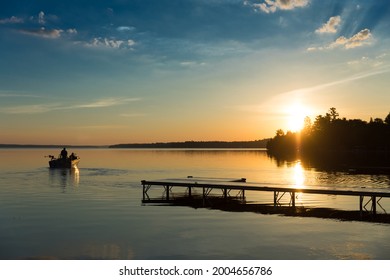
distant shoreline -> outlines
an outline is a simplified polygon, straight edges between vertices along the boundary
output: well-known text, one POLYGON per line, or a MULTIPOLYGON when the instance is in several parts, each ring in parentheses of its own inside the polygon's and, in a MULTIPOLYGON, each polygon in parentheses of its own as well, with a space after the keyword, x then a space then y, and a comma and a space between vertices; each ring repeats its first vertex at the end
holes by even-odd
POLYGON ((224 141, 197 141, 175 142, 147 143, 140 143, 118 144, 109 146, 109 148, 121 149, 121 148, 144 149, 151 149, 155 148, 162 149, 214 149, 212 148, 221 149, 229 149, 262 148, 266 148, 267 143, 269 139, 262 139, 264 140, 246 141, 234 141, 230 142, 224 141))
POLYGON ((211 148, 220 149, 241 149, 266 148, 266 145, 269 139, 262 139, 264 140, 246 141, 197 141, 174 142, 142 143, 114 144, 115 145, 55 145, 33 144, 0 144, 0 148, 38 148, 50 148, 57 149, 65 147, 68 148, 99 148, 128 149, 213 149, 211 148))

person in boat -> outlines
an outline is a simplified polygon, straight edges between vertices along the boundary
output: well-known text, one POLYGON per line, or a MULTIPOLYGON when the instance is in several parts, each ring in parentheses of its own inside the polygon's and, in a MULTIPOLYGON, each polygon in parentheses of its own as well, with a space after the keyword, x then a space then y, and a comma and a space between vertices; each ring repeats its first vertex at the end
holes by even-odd
POLYGON ((70 156, 69 155, 70 160, 73 160, 77 159, 77 156, 72 152, 70 156))
POLYGON ((62 159, 66 159, 67 157, 68 151, 67 153, 66 148, 62 148, 64 149, 60 152, 62 153, 60 154, 62 159))

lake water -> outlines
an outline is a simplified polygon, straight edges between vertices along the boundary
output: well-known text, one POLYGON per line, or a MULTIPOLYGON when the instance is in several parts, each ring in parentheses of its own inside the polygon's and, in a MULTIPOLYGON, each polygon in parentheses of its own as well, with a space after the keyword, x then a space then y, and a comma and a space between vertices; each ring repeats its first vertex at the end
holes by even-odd
MULTIPOLYGON (((78 170, 49 170, 46 155, 58 154, 60 150, 46 149, 0 149, 0 245, 0 259, 222 259, 390 259, 390 224, 305 217, 292 217, 280 215, 267 215, 250 212, 235 212, 178 206, 142 205, 142 187, 140 181, 144 179, 149 180, 193 176, 227 178, 245 178, 249 181, 272 185, 294 185, 299 186, 356 188, 361 186, 390 191, 390 177, 385 175, 352 175, 340 172, 325 172, 303 167, 300 162, 279 166, 261 150, 155 150, 79 149, 75 151, 81 158, 78 170)), ((298 194, 296 205, 358 210, 359 205, 358 198, 323 195, 308 195, 298 194)), ((272 196, 260 193, 248 193, 248 200, 272 202, 272 196)), ((385 210, 390 211, 390 199, 385 198, 380 202, 385 210)))

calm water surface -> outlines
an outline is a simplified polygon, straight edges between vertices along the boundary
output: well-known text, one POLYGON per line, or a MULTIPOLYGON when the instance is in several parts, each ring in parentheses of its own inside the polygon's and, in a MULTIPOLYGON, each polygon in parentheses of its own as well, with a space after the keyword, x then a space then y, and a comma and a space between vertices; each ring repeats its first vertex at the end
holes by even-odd
MULTIPOLYGON (((201 151, 181 150, 138 150, 82 149, 75 151, 81 158, 78 170, 49 170, 46 155, 58 154, 60 150, 40 149, 0 149, 0 245, 0 259, 7 259, 182 259, 390 259, 390 226, 386 224, 332 220, 328 219, 291 217, 275 215, 265 215, 248 212, 230 212, 200 208, 141 205, 142 193, 141 180, 185 177, 189 175, 206 177, 237 178, 245 177, 249 181, 273 184, 319 187, 337 187, 356 188, 362 186, 390 191, 390 176, 351 175, 339 172, 329 173, 303 168, 299 162, 279 167, 262 150, 205 150, 201 151)), ((358 198, 306 195, 298 194, 297 205, 329 207, 354 210, 358 209, 358 198)), ((270 202, 270 195, 250 193, 247 199, 262 202, 270 202)), ((382 206, 390 212, 390 199, 383 199, 382 206)))

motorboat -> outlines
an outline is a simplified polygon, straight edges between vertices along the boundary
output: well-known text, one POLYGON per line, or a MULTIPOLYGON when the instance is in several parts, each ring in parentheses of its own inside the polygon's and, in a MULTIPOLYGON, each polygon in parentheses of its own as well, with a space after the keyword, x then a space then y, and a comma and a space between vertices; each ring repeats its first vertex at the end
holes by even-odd
POLYGON ((52 155, 46 156, 50 158, 49 165, 50 168, 77 168, 78 162, 79 164, 80 159, 79 157, 73 154, 71 156, 67 157, 61 157, 61 156, 57 158, 54 156, 52 155))

